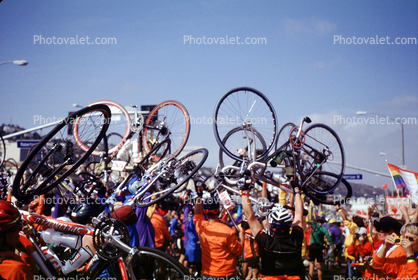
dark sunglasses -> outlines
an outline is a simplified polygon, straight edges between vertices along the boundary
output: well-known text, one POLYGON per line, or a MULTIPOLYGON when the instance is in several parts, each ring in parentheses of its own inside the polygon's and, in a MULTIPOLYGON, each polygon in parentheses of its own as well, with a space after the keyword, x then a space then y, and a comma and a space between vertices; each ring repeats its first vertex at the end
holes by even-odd
POLYGON ((413 237, 409 236, 404 236, 405 239, 407 239, 412 242, 415 240, 413 237))
POLYGON ((206 214, 209 213, 218 214, 219 213, 219 209, 210 210, 204 209, 204 213, 206 214))

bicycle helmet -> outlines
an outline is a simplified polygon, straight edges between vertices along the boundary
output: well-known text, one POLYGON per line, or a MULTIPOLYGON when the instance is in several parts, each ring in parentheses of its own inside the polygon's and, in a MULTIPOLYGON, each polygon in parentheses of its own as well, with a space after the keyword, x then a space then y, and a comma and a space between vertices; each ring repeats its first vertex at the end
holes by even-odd
POLYGON ((19 211, 12 203, 2 200, 0 200, 0 232, 4 232, 7 231, 12 228, 20 222, 21 218, 20 212, 19 211))
POLYGON ((213 197, 209 197, 205 199, 203 203, 203 209, 206 210, 214 210, 219 209, 220 205, 217 199, 218 198, 213 197))
POLYGON ((282 207, 279 207, 275 206, 272 210, 272 211, 268 216, 268 220, 269 224, 275 228, 278 228, 284 225, 290 226, 293 221, 293 215, 286 209, 282 207))
POLYGON ((98 215, 104 211, 105 207, 99 200, 89 199, 87 199, 75 206, 71 214, 71 220, 76 223, 82 224, 86 224, 91 222, 91 218, 98 216, 98 215))

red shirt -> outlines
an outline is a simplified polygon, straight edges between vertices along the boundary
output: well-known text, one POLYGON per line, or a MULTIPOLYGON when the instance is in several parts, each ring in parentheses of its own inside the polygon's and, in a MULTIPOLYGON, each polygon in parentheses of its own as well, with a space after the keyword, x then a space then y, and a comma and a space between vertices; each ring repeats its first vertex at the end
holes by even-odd
POLYGON ((348 255, 354 256, 356 261, 360 259, 360 256, 363 260, 365 256, 371 256, 373 252, 373 250, 372 246, 370 242, 365 242, 365 244, 356 244, 356 246, 353 242, 348 248, 347 251, 348 255))

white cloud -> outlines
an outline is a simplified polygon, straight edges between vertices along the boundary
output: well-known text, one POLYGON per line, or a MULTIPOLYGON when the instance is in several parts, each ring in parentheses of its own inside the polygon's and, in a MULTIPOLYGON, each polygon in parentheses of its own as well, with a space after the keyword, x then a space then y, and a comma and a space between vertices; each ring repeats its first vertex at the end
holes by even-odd
POLYGON ((320 37, 328 35, 338 28, 335 23, 330 22, 326 20, 321 20, 313 17, 308 19, 295 19, 287 18, 284 22, 284 26, 286 31, 288 35, 294 36, 300 34, 307 34, 316 36, 320 37))

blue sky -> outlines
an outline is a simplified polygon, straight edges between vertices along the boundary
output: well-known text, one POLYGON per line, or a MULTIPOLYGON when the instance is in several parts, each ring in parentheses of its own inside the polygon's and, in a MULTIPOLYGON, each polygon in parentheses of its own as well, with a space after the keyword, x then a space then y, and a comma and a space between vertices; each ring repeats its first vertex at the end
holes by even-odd
MULTIPOLYGON (((113 100, 123 105, 142 105, 157 104, 168 99, 178 100, 186 106, 192 118, 211 118, 218 97, 235 86, 249 86, 258 89, 268 97, 276 109, 280 127, 289 121, 297 123, 307 114, 315 123, 322 122, 331 126, 340 136, 344 145, 348 164, 382 172, 388 172, 383 157, 378 154, 386 151, 388 162, 400 164, 400 126, 395 124, 364 124, 373 114, 363 116, 362 124, 352 124, 357 110, 380 113, 395 118, 412 118, 404 125, 405 143, 405 160, 408 169, 418 172, 418 153, 417 149, 418 127, 418 44, 395 44, 395 38, 418 38, 418 1, 288 1, 276 0, 250 1, 246 0, 150 1, 17 1, 5 0, 0 3, 0 61, 24 59, 30 63, 23 67, 8 64, 0 66, 2 103, 0 107, 0 119, 2 123, 13 123, 28 128, 36 126, 35 116, 59 118, 74 110, 72 103, 84 105, 103 99, 113 100), (185 41, 185 36, 213 38, 239 37, 242 43, 246 38, 264 38, 263 44, 191 44, 185 41), (96 38, 116 38, 115 44, 41 44, 36 38, 53 38, 89 37, 92 42, 96 38), (387 39, 386 44, 365 44, 364 40, 377 37, 387 39), (354 36, 362 40, 363 44, 347 44, 354 36), (335 38, 346 38, 346 44, 334 42, 335 38)), ((216 166, 218 149, 211 125, 196 125, 192 126, 188 145, 208 147, 210 154, 207 166, 216 166)), ((390 180, 348 168, 346 173, 363 173, 364 183, 380 187, 390 180)))

